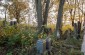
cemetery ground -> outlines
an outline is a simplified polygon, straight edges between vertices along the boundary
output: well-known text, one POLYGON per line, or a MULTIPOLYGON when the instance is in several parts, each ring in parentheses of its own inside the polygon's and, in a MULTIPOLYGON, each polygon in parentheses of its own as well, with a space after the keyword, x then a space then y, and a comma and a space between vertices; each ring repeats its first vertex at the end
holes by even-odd
MULTIPOLYGON (((35 45, 37 40, 37 36, 36 32, 37 32, 36 28, 27 26, 18 25, 17 27, 15 26, 11 26, 3 27, 5 28, 0 27, 0 55, 36 55, 36 49, 35 45)), ((83 55, 82 51, 81 53, 82 38, 83 34, 81 34, 81 38, 80 39, 76 39, 74 35, 75 34, 71 34, 70 36, 69 32, 66 32, 63 36, 62 34, 62 38, 58 39, 54 36, 54 33, 51 34, 52 44, 51 55, 83 55)), ((44 40, 46 37, 46 35, 44 34, 42 34, 44 40)), ((44 51, 44 55, 47 55, 46 51, 45 53, 44 51)), ((43 45, 45 48, 45 43, 43 45)))

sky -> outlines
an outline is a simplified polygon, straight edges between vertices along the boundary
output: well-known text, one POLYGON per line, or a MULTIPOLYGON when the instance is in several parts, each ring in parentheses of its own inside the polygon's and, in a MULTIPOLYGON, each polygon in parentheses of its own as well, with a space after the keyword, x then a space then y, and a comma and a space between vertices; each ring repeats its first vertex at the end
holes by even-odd
POLYGON ((4 18, 5 14, 4 16, 4 10, 3 9, 5 8, 1 7, 0 8, 0 17, 3 18, 4 18))
MULTIPOLYGON (((0 18, 5 18, 5 13, 4 15, 5 11, 5 8, 1 6, 0 7, 0 18)), ((0 1, 4 4, 5 2, 5 0, 0 1)))

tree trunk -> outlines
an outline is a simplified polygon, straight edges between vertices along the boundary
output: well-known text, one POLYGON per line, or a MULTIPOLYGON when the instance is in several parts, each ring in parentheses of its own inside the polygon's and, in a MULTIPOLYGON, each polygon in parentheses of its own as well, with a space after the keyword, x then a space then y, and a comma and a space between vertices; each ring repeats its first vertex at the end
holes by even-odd
POLYGON ((81 29, 81 23, 82 22, 78 21, 78 30, 77 34, 78 34, 77 38, 78 40, 81 36, 80 37, 81 29))
POLYGON ((47 21, 49 9, 50 0, 47 0, 46 2, 45 11, 43 15, 44 20, 43 21, 43 25, 47 25, 47 21))
POLYGON ((63 12, 63 8, 65 1, 66 0, 60 0, 59 9, 58 10, 58 14, 56 26, 56 34, 57 38, 60 38, 61 34, 59 33, 61 33, 62 23, 63 12))
POLYGON ((18 25, 20 22, 19 23, 19 18, 16 18, 17 20, 18 25))
POLYGON ((35 0, 36 8, 37 16, 38 28, 39 30, 41 28, 42 24, 42 9, 41 0, 35 0))
POLYGON ((74 28, 74 20, 72 20, 72 25, 74 28))
POLYGON ((20 23, 20 19, 19 21, 20 17, 20 11, 16 11, 16 19, 18 24, 20 23))
POLYGON ((46 0, 46 2, 45 11, 43 15, 42 15, 42 11, 42 7, 41 0, 35 0, 36 6, 37 15, 38 25, 38 31, 39 29, 38 34, 45 30, 45 26, 41 26, 43 25, 47 25, 47 21, 49 9, 49 6, 50 0, 46 0), (42 16, 43 16, 43 20, 42 17, 42 16))
POLYGON ((85 12, 84 14, 84 34, 85 32, 85 12))

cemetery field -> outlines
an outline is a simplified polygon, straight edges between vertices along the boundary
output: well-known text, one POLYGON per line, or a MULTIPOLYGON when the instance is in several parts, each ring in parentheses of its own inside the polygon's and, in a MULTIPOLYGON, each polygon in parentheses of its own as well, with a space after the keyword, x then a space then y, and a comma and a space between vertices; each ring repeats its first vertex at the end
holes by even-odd
POLYGON ((0 0, 0 55, 85 55, 85 0, 0 0))
MULTIPOLYGON (((38 39, 37 31, 36 28, 24 27, 25 28, 21 27, 17 26, 18 27, 12 26, 7 26, 9 27, 1 28, 0 30, 1 34, 0 32, 0 54, 5 55, 33 55, 37 54, 36 50, 36 46, 35 48, 36 45, 36 42, 38 39)), ((62 34, 62 38, 58 39, 57 39, 54 34, 54 33, 50 35, 52 36, 50 36, 52 40, 51 50, 51 54, 53 55, 57 55, 55 54, 60 55, 80 55, 84 53, 81 53, 81 47, 82 41, 82 37, 79 39, 73 38, 76 36, 69 35, 71 36, 65 35, 63 36, 62 34), (64 37, 65 36, 67 37, 64 37)), ((46 39, 46 35, 44 34, 42 34, 42 37, 44 41, 46 39)), ((44 50, 46 46, 46 45, 44 42, 43 44, 44 50)), ((46 55, 47 54, 45 50, 44 51, 44 55, 46 55)))

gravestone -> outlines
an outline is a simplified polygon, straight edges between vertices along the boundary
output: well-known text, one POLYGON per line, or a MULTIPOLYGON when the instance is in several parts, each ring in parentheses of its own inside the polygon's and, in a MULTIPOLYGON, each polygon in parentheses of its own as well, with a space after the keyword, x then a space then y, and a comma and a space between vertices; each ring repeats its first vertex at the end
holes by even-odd
POLYGON ((14 21, 14 25, 18 24, 16 23, 18 22, 14 21))
POLYGON ((10 26, 14 25, 13 24, 13 21, 10 21, 10 26))
POLYGON ((10 21, 10 26, 15 25, 18 23, 15 21, 10 21))

